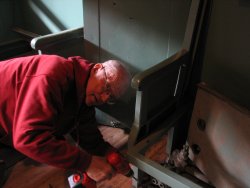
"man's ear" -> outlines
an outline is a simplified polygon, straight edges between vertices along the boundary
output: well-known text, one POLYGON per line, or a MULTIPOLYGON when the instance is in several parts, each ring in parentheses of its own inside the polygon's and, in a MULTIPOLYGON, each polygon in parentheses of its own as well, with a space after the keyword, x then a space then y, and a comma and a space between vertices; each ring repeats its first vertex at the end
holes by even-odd
POLYGON ((96 72, 104 67, 103 66, 101 63, 97 63, 93 66, 92 70, 95 72, 96 72))

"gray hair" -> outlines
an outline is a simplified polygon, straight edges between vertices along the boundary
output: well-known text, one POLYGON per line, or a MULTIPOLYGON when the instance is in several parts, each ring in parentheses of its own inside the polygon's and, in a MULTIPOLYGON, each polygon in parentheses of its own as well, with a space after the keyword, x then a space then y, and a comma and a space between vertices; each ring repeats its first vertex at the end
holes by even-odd
POLYGON ((120 98, 126 91, 128 88, 130 84, 131 80, 131 76, 127 69, 125 67, 120 61, 116 60, 108 60, 103 63, 103 65, 105 68, 106 73, 108 81, 108 82, 110 85, 112 93, 116 99, 120 98))

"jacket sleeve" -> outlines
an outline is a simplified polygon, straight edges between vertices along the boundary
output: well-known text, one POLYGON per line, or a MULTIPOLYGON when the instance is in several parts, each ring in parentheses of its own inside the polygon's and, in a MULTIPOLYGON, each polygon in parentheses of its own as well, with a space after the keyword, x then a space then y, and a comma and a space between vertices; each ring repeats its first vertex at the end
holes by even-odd
POLYGON ((80 110, 78 122, 78 125, 75 132, 73 132, 73 137, 83 149, 94 155, 104 156, 107 150, 111 148, 113 147, 108 143, 109 142, 104 141, 103 137, 98 128, 98 123, 96 122, 95 115, 95 108, 93 107, 87 107, 87 108, 83 106, 80 110))
POLYGON ((58 140, 52 135, 55 131, 56 123, 57 118, 63 106, 63 94, 64 84, 59 82, 59 83, 44 75, 40 75, 42 76, 28 77, 20 84, 18 93, 12 134, 13 144, 16 149, 27 156, 39 162, 49 164, 59 168, 83 171, 87 168, 91 160, 91 155, 85 151, 69 144, 63 140, 58 140))

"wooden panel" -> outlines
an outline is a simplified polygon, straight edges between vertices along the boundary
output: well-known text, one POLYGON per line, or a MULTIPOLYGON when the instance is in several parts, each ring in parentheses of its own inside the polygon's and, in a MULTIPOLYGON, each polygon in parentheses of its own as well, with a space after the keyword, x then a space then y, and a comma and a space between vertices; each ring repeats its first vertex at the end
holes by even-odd
POLYGON ((123 61, 130 66, 132 72, 137 72, 148 68, 154 65, 172 55, 181 49, 182 45, 191 1, 173 0, 158 0, 154 1, 144 0, 126 0, 128 1, 118 0, 114 1, 110 0, 84 0, 84 28, 85 30, 84 37, 87 42, 85 48, 87 58, 94 61, 103 60, 110 58, 117 58, 123 61))
POLYGON ((83 18, 84 16, 84 38, 85 40, 84 45, 85 57, 90 60, 94 62, 98 62, 100 61, 99 52, 99 13, 98 0, 84 0, 83 2, 84 12, 83 18))
POLYGON ((22 188, 52 188, 50 187, 57 188, 55 187, 67 188, 68 186, 66 171, 62 170, 49 166, 37 163, 27 158, 27 159, 21 161, 16 164, 13 168, 9 169, 8 174, 8 178, 3 188, 13 188, 17 187, 22 188))
MULTIPOLYGON (((19 162, 11 169, 10 169, 8 178, 3 188, 59 188, 70 188, 67 179, 69 173, 64 170, 41 164, 36 163, 29 159, 24 160, 19 162)), ((106 180, 101 182, 97 184, 97 188, 131 188, 132 179, 119 174, 118 174, 110 180, 106 180)))
POLYGON ((129 0, 125 1, 121 0, 106 0, 104 1, 100 1, 100 35, 101 59, 104 60, 111 57, 121 59, 131 67, 132 71, 136 71, 136 72, 144 70, 158 63, 177 52, 181 48, 184 36, 186 21, 188 17, 189 5, 190 1, 170 0, 158 0, 152 1, 146 0, 129 0))
POLYGON ((189 131, 188 142, 190 146, 195 144, 199 146, 200 150, 199 154, 195 154, 195 150, 191 151, 191 158, 202 171, 206 174, 208 179, 217 187, 249 187, 250 185, 250 128, 250 112, 238 106, 224 97, 210 90, 202 85, 199 89, 197 94, 189 131), (198 123, 199 120, 204 120, 205 124, 198 123), (199 129, 197 125, 201 125, 199 129))

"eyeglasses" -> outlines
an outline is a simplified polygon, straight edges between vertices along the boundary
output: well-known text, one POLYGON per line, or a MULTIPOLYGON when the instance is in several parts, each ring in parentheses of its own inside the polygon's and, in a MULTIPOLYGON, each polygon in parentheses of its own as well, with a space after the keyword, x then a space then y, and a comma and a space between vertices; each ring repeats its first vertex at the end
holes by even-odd
POLYGON ((110 84, 108 83, 108 79, 105 68, 103 65, 103 70, 105 78, 105 88, 106 86, 105 93, 106 91, 109 95, 109 97, 106 103, 111 105, 115 104, 116 100, 116 99, 112 94, 112 92, 110 84))

